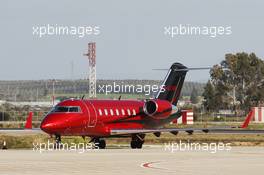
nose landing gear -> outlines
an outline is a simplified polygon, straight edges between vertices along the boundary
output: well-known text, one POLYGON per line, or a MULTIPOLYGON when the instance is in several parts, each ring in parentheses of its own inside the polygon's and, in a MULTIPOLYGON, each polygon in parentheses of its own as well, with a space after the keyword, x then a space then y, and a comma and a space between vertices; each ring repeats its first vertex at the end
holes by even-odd
POLYGON ((59 135, 55 135, 55 138, 54 149, 58 149, 61 148, 62 144, 61 146, 61 136, 59 135))

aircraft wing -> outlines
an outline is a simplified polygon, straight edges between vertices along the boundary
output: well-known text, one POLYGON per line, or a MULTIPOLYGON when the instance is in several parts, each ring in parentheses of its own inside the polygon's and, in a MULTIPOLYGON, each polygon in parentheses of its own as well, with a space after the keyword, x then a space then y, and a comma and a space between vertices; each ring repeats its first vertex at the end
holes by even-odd
POLYGON ((191 134, 194 132, 214 133, 218 133, 235 134, 264 134, 264 130, 256 130, 244 129, 247 128, 250 121, 253 115, 252 116, 252 111, 250 111, 245 120, 241 126, 234 127, 230 127, 212 128, 169 128, 149 129, 112 129, 111 132, 112 135, 129 135, 133 134, 156 133, 160 134, 162 132, 169 132, 176 135, 177 134, 180 132, 186 132, 190 134, 191 134))
POLYGON ((156 133, 169 132, 176 135, 177 134, 180 132, 186 132, 190 134, 193 134, 193 132, 213 133, 217 133, 236 134, 264 134, 264 130, 252 130, 246 129, 248 130, 236 128, 162 128, 160 129, 115 129, 111 130, 111 135, 125 135, 151 133, 156 133))

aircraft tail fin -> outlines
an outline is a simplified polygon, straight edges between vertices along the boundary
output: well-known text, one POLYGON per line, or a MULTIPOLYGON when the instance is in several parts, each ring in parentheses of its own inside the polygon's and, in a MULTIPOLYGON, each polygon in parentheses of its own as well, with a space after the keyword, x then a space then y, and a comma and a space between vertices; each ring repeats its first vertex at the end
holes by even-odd
POLYGON ((181 91, 188 68, 180 63, 174 63, 170 68, 162 84, 162 86, 156 96, 156 99, 160 99, 169 101, 170 102, 174 105, 176 106, 180 96, 181 91))
POLYGON ((32 121, 33 113, 34 112, 30 111, 28 116, 26 120, 25 129, 32 129, 32 121))

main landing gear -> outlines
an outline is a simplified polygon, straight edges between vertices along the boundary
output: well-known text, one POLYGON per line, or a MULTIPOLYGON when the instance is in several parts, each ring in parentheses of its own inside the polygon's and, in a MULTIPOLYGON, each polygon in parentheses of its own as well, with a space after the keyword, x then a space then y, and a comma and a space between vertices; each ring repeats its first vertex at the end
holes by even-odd
POLYGON ((141 149, 143 145, 144 141, 145 134, 140 134, 142 135, 138 134, 134 134, 136 135, 132 135, 132 139, 130 145, 132 149, 141 149))
POLYGON ((106 143, 104 139, 97 138, 93 138, 95 139, 92 139, 92 143, 93 141, 95 145, 96 146, 100 149, 105 149, 106 145, 106 143))

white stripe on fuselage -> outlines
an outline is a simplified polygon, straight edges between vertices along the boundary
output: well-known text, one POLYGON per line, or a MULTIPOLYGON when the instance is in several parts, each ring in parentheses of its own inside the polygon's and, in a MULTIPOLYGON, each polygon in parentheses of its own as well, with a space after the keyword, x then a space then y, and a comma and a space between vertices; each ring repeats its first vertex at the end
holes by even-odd
MULTIPOLYGON (((170 69, 167 74, 161 86, 165 85, 166 82, 169 76, 171 71, 173 70, 171 69, 170 69)), ((156 98, 158 98, 159 94, 160 96, 161 90, 164 88, 160 88, 158 94, 157 93, 156 98)))

